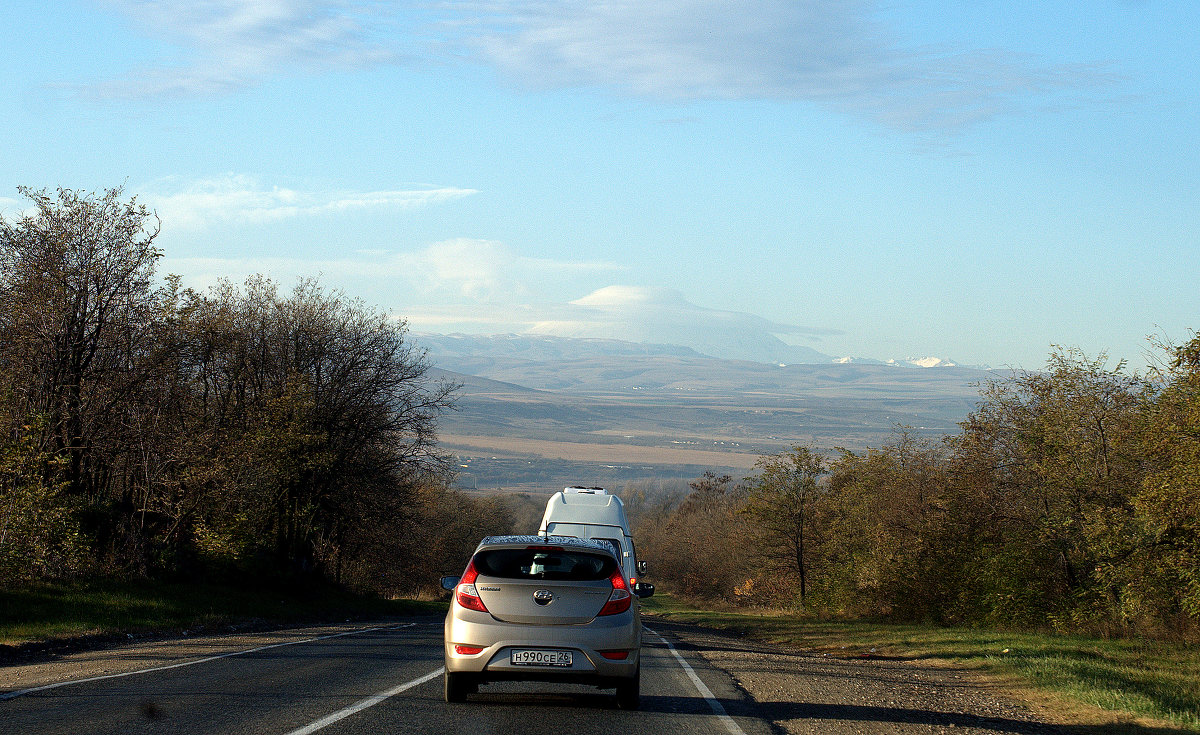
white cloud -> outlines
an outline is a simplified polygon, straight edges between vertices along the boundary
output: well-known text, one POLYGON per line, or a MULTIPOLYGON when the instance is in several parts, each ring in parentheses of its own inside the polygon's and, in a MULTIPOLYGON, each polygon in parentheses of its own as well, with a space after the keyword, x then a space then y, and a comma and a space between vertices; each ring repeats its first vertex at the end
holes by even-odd
POLYGON ((225 258, 165 257, 160 270, 180 274, 188 286, 204 290, 223 278, 239 282, 252 273, 262 273, 286 284, 300 277, 318 276, 325 282, 380 305, 419 308, 448 320, 454 313, 476 319, 480 313, 506 314, 493 319, 527 326, 538 319, 525 301, 552 302, 554 290, 603 274, 608 275, 625 270, 621 265, 596 261, 572 262, 522 256, 504 243, 482 240, 458 239, 435 243, 416 251, 391 252, 375 250, 351 253, 339 258, 311 259, 284 257, 225 258))
POLYGON ((87 92, 105 98, 211 95, 232 92, 277 74, 402 63, 439 67, 472 58, 521 83, 551 87, 591 87, 658 100, 757 99, 805 101, 872 118, 889 127, 908 130, 953 129, 1112 82, 1102 64, 1055 65, 1001 49, 947 49, 909 44, 882 19, 883 0, 759 0, 751 5, 720 0, 674 0, 660 4, 629 0, 471 0, 381 3, 363 0, 108 0, 108 5, 131 19, 146 35, 172 43, 178 51, 124 77, 94 85, 87 92))
POLYGON ((501 242, 461 238, 436 243, 419 252, 398 256, 397 263, 401 268, 426 284, 431 292, 464 298, 476 304, 490 302, 514 304, 548 290, 545 284, 565 279, 571 279, 624 270, 623 266, 613 263, 597 261, 558 261, 520 255, 501 242))
POLYGON ((276 186, 266 187, 250 176, 231 175, 222 178, 183 182, 175 180, 164 180, 143 188, 138 199, 155 211, 161 219, 173 228, 195 228, 211 222, 266 223, 303 216, 315 216, 364 209, 403 209, 434 204, 475 194, 475 190, 450 187, 434 187, 361 192, 333 191, 302 191, 276 186))
POLYGON ((487 300, 498 294, 515 268, 513 255, 507 246, 492 241, 465 239, 455 239, 434 244, 419 253, 403 258, 410 266, 427 274, 427 282, 474 300, 487 300))
POLYGON ((647 3, 636 0, 544 2, 540 0, 479 1, 473 4, 482 21, 463 26, 461 42, 483 60, 521 81, 554 86, 598 86, 656 99, 775 99, 808 101, 868 116, 890 126, 907 129, 953 128, 1017 109, 1057 91, 1091 87, 1105 80, 1098 67, 1041 64, 1037 59, 999 50, 952 50, 907 46, 878 17, 883 4, 877 0, 760 0, 749 6, 724 0, 678 0, 668 3, 647 3))
POLYGON ((20 200, 7 197, 0 197, 0 216, 4 217, 11 220, 19 219, 26 214, 31 214, 35 209, 28 200, 20 200))
POLYGON ((373 3, 344 0, 108 0, 104 3, 130 19, 143 33, 175 44, 180 57, 159 59, 159 63, 133 71, 125 78, 106 81, 89 89, 90 93, 103 98, 131 98, 220 94, 254 84, 267 75, 299 69, 319 70, 385 63, 396 59, 396 51, 382 44, 373 28, 380 18, 373 3))

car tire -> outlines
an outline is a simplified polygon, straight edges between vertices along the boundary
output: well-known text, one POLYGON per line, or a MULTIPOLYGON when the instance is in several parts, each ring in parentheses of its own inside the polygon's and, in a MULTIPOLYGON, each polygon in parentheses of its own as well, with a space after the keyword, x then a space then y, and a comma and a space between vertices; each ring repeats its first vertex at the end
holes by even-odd
POLYGON ((447 703, 465 702, 467 695, 477 691, 477 685, 468 674, 447 672, 444 675, 444 698, 447 703))
POLYGON ((618 682, 616 689, 616 700, 618 708, 625 710, 635 710, 639 708, 640 704, 640 663, 634 675, 629 679, 618 682))

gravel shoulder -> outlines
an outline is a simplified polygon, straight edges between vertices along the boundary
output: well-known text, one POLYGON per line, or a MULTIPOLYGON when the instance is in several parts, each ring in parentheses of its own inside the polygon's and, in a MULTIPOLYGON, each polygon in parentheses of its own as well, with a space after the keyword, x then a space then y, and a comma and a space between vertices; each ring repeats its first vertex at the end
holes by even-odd
POLYGON ((876 657, 854 658, 747 640, 731 633, 654 619, 650 625, 680 641, 679 649, 696 653, 727 674, 757 703, 760 715, 772 721, 777 730, 790 735, 815 734, 829 735, 958 733, 971 735, 1024 733, 1041 734, 1068 732, 1043 720, 1026 706, 1006 698, 991 689, 970 671, 923 662, 876 657))

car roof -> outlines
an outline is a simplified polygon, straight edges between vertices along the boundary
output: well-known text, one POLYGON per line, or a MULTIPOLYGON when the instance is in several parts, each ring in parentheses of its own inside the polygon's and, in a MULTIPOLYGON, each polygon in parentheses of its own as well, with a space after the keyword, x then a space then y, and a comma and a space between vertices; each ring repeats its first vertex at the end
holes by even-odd
POLYGON ((541 546, 554 546, 592 552, 602 552, 616 559, 616 551, 608 542, 567 536, 505 535, 484 537, 478 545, 476 552, 482 550, 486 547, 518 547, 541 546))

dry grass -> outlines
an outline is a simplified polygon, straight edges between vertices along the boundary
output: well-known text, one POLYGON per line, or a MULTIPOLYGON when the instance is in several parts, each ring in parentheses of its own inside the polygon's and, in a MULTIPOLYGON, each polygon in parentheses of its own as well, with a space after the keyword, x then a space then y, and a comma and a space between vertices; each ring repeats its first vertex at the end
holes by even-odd
POLYGON ((1078 726, 1082 731, 1107 733, 1200 732, 1200 646, 1132 639, 1104 639, 1036 633, 868 622, 819 620, 779 611, 710 611, 674 600, 667 594, 648 599, 647 610, 668 618, 716 628, 736 630, 755 638, 845 656, 880 655, 967 668, 978 673, 979 682, 1026 702, 1055 721, 1078 726))
POLYGON ((759 458, 757 454, 728 451, 713 451, 603 443, 599 444, 542 440, 513 437, 475 436, 456 434, 444 434, 438 437, 441 448, 454 452, 468 451, 475 453, 517 458, 533 456, 549 459, 598 463, 631 464, 695 465, 752 469, 759 458))
POLYGON ((381 616, 445 610, 445 601, 386 600, 349 593, 335 588, 310 584, 286 586, 257 585, 253 587, 200 583, 178 584, 100 579, 84 582, 41 583, 18 589, 0 590, 0 646, 11 646, 54 639, 72 639, 82 637, 218 626, 249 620, 282 623, 321 621, 360 615, 381 616))

